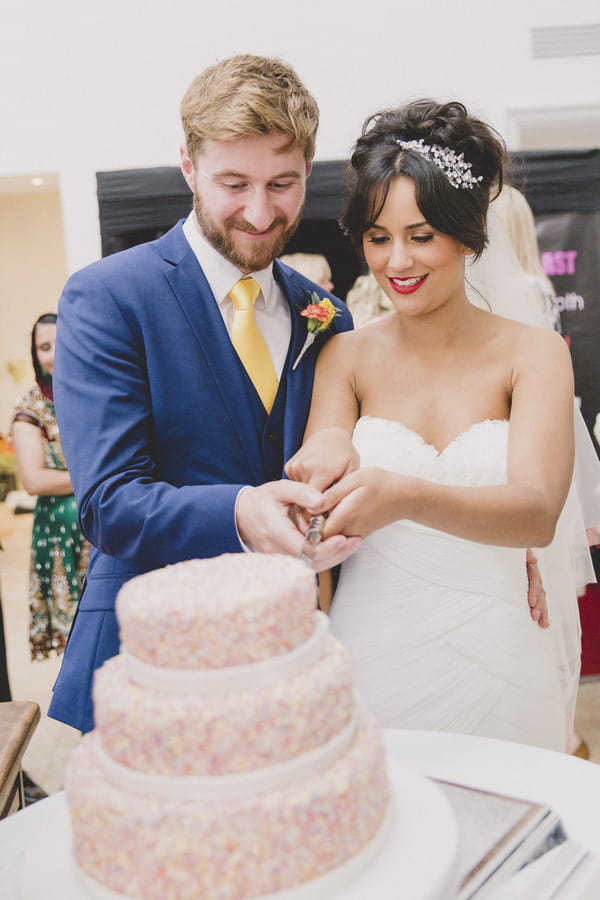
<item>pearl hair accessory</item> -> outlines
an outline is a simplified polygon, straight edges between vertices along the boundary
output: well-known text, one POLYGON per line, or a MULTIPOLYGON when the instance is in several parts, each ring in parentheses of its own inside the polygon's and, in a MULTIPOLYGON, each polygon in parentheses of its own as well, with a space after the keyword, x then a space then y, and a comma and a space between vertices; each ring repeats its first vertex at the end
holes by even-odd
POLYGON ((483 176, 475 177, 472 173, 472 165, 465 160, 463 153, 456 154, 454 150, 434 144, 426 144, 422 139, 406 141, 398 138, 395 142, 403 149, 414 150, 430 160, 443 171, 451 185, 456 188, 471 189, 479 182, 483 180, 483 176))

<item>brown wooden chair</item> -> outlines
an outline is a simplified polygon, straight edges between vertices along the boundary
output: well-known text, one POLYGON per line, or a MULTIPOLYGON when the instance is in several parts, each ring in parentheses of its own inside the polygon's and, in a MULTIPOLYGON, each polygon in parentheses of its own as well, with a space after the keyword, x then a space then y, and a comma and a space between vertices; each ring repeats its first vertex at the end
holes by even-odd
POLYGON ((25 803, 22 768, 21 764, 23 756, 40 719, 40 709, 37 703, 29 701, 0 702, 0 819, 24 807, 25 803))

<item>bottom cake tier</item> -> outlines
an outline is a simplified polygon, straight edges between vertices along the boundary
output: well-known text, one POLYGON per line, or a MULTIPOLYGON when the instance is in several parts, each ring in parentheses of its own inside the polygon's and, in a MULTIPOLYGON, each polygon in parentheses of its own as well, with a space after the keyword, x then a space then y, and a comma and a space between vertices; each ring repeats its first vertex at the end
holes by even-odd
MULTIPOLYGON (((392 795, 384 825, 364 850, 345 864, 302 886, 282 892, 268 900, 396 900, 399 896, 416 900, 445 900, 456 895, 460 879, 458 861, 458 828, 456 818, 448 800, 438 785, 421 775, 391 762, 387 765, 392 795)), ((19 863, 16 875, 18 897, 22 900, 40 900, 40 873, 43 872, 43 884, 52 886, 52 896, 66 900, 123 900, 123 894, 102 887, 83 873, 74 863, 72 852, 73 839, 71 821, 63 794, 59 793, 43 802, 56 811, 36 833, 19 863)), ((13 886, 9 875, 7 888, 10 895, 13 886)), ((167 900, 178 900, 174 895, 167 900)))
POLYGON ((260 897, 305 884, 345 863, 361 851, 375 836, 383 821, 390 798, 381 732, 369 717, 361 723, 349 748, 332 765, 320 767, 316 758, 312 775, 295 782, 292 777, 284 787, 255 793, 248 787, 253 775, 243 777, 243 789, 219 797, 219 776, 205 779, 206 790, 196 782, 186 795, 186 779, 148 779, 146 795, 143 779, 133 778, 130 790, 120 770, 119 787, 107 773, 98 736, 91 732, 73 753, 68 772, 66 790, 74 834, 74 851, 77 864, 93 881, 124 896, 146 900, 163 900, 169 896, 181 900, 232 900, 260 897), (164 794, 167 784, 173 784, 178 796, 155 796, 153 785, 164 794))

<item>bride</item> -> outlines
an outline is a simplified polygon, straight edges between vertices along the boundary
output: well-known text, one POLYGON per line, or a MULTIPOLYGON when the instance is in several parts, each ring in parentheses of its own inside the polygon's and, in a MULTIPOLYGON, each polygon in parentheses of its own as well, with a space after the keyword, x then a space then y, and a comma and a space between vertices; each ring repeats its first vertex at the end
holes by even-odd
POLYGON ((470 302, 465 289, 465 262, 479 259, 485 249, 489 197, 502 188, 505 147, 496 132, 456 102, 443 104, 425 99, 369 119, 351 159, 351 191, 341 225, 363 253, 374 276, 394 306, 394 312, 355 331, 333 338, 320 354, 304 446, 285 468, 288 476, 326 490, 324 510, 329 510, 325 534, 362 535, 365 543, 343 566, 331 612, 331 629, 350 649, 359 690, 384 727, 450 730, 515 740, 563 751, 570 727, 553 626, 543 631, 528 617, 525 548, 550 544, 571 484, 573 468, 573 376, 567 346, 558 334, 492 314, 470 302))

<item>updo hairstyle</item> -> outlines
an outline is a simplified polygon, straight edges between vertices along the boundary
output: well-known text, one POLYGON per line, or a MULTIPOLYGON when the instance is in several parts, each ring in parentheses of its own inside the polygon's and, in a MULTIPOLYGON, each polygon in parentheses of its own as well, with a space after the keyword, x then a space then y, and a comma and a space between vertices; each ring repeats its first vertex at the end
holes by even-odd
POLYGON ((437 230, 450 236, 473 251, 477 259, 487 244, 486 216, 490 200, 500 192, 503 182, 503 171, 507 158, 505 143, 494 129, 479 119, 469 115, 464 105, 457 101, 439 103, 431 99, 420 99, 397 109, 378 112, 366 120, 360 137, 356 143, 347 173, 348 196, 340 224, 358 251, 362 254, 362 238, 365 231, 374 225, 385 203, 392 180, 401 174, 409 177, 414 181, 416 202, 426 221, 437 230), (423 139, 424 143, 452 149, 457 155, 462 153, 466 162, 471 164, 473 177, 483 177, 471 188, 457 188, 452 186, 443 170, 416 150, 403 148, 396 142, 400 139, 406 141, 423 139))

